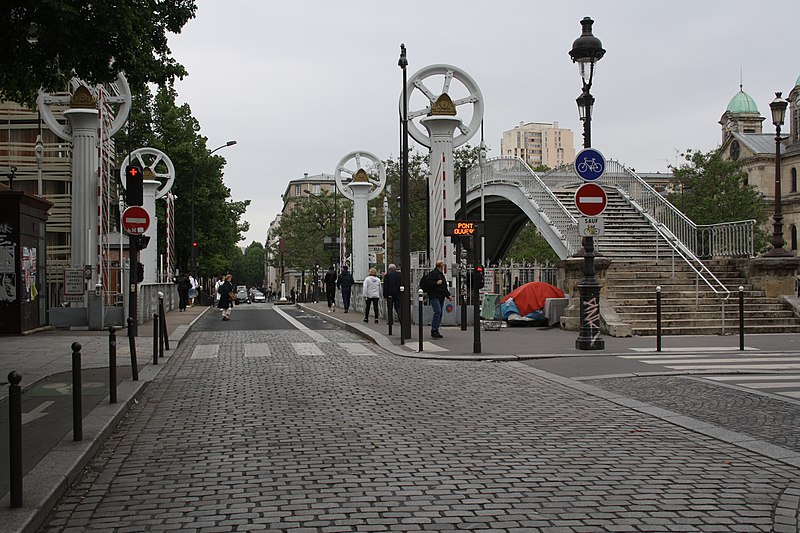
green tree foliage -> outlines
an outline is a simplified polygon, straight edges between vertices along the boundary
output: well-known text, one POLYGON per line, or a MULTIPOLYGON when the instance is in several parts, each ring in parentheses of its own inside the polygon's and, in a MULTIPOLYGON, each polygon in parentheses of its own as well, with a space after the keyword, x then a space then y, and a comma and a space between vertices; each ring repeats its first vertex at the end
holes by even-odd
POLYGON ((264 270, 265 250, 263 244, 253 241, 240 256, 233 271, 233 276, 237 283, 251 287, 261 287, 264 280, 264 270))
POLYGON ((515 261, 521 262, 534 263, 534 262, 556 264, 559 260, 558 256, 533 223, 529 221, 517 236, 507 254, 507 256, 515 261))
POLYGON ((113 81, 120 71, 125 72, 131 87, 141 88, 150 82, 162 85, 186 74, 185 69, 171 57, 167 33, 177 34, 194 15, 196 8, 194 0, 127 0, 123 2, 108 0, 94 0, 90 2, 78 2, 70 0, 4 0, 0 13, 0 99, 32 104, 39 87, 49 91, 62 89, 73 75, 93 84, 113 81))
POLYGON ((758 228, 766 219, 764 199, 754 185, 747 184, 747 174, 742 170, 740 162, 722 159, 718 150, 713 150, 706 153, 688 149, 683 156, 688 163, 673 169, 672 187, 674 192, 670 193, 667 198, 672 204, 698 225, 702 225, 741 220, 756 220, 758 228))

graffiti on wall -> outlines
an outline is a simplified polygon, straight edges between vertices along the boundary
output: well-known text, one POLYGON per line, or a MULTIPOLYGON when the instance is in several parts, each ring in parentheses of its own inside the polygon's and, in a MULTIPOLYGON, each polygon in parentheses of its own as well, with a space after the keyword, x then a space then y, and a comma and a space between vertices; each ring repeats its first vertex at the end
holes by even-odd
POLYGON ((0 223, 0 280, 2 284, 0 287, 0 302, 13 302, 17 300, 16 259, 16 243, 10 239, 13 234, 13 227, 7 223, 0 223))

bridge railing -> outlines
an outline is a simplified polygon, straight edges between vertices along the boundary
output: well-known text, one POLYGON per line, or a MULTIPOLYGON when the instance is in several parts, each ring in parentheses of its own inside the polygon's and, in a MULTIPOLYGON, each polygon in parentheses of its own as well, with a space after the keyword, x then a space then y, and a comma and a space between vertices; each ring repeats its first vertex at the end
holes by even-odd
POLYGON ((488 159, 483 169, 476 165, 467 171, 467 190, 480 189, 482 177, 484 183, 505 183, 521 187, 536 208, 549 223, 554 232, 562 242, 567 250, 570 257, 580 249, 580 239, 576 220, 536 173, 523 161, 519 157, 505 156, 488 159))

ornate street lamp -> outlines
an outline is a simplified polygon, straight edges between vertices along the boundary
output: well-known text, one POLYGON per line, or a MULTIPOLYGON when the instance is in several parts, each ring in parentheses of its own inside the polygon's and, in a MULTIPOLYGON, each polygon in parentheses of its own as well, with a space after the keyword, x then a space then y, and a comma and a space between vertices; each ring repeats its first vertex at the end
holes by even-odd
POLYGON ((200 168, 211 155, 220 149, 237 144, 237 140, 230 140, 224 144, 206 153, 202 160, 197 165, 193 174, 192 181, 191 223, 191 249, 192 255, 191 259, 192 267, 192 274, 197 279, 198 275, 197 270, 197 254, 198 244, 196 240, 195 221, 196 186, 196 179, 200 168))
MULTIPOLYGON (((604 341, 600 334, 600 287, 595 275, 594 250, 593 237, 584 237, 582 241, 584 262, 584 276, 579 284, 580 296, 580 332, 576 342, 576 349, 585 350, 604 350, 604 341)), ((582 83, 582 93, 576 100, 583 125, 584 148, 591 148, 591 114, 595 99, 590 93, 596 64, 605 54, 600 40, 592 34, 593 19, 586 17, 581 20, 582 30, 581 36, 575 40, 569 53, 572 61, 578 64, 582 83)))
POLYGON ((772 119, 776 131, 775 142, 775 168, 773 230, 773 234, 771 240, 772 249, 762 255, 765 257, 788 257, 793 254, 783 248, 785 243, 782 230, 781 189, 781 127, 784 123, 786 111, 788 104, 786 100, 781 97, 782 92, 775 92, 776 97, 770 104, 772 119))
POLYGON ((408 105, 407 82, 407 69, 408 63, 405 45, 401 44, 401 50, 398 65, 402 70, 402 92, 403 106, 401 120, 401 153, 400 162, 401 168, 400 221, 400 242, 401 282, 404 290, 401 294, 401 340, 411 339, 411 304, 410 296, 411 292, 410 259, 410 223, 409 200, 408 155, 408 105))

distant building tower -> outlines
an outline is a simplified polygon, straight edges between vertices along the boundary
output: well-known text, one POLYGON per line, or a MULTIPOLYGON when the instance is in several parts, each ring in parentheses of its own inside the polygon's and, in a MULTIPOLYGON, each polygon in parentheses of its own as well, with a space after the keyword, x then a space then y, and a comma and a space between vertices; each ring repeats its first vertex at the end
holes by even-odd
POLYGON ((573 133, 570 129, 559 128, 558 122, 548 123, 528 123, 520 122, 514 129, 503 132, 500 151, 502 156, 517 156, 525 161, 533 168, 544 165, 550 168, 555 168, 573 161, 575 156, 573 133))
POLYGON ((722 142, 724 143, 732 133, 754 134, 758 134, 762 133, 762 123, 766 118, 761 116, 754 100, 746 93, 742 89, 740 84, 740 90, 730 101, 719 122, 722 127, 722 142))

